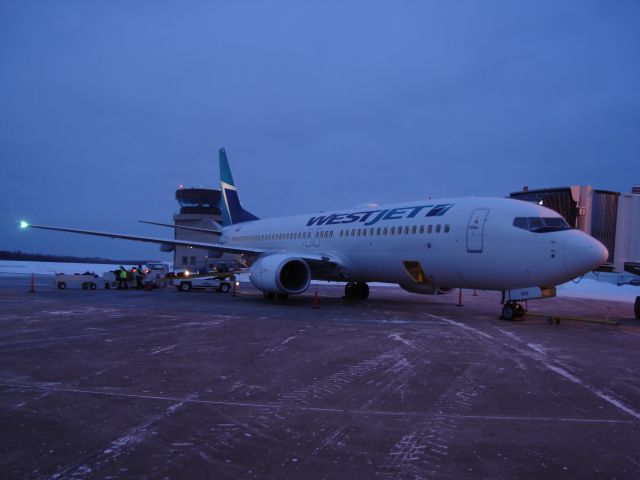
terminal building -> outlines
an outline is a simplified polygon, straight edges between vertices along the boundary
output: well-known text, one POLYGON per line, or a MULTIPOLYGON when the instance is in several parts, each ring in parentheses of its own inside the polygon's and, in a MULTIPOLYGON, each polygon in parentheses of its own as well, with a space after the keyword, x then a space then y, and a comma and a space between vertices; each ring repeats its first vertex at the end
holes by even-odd
POLYGON ((597 239, 606 246, 609 252, 609 258, 601 270, 619 273, 625 272, 635 275, 640 275, 640 185, 636 185, 629 194, 595 189, 590 186, 576 186, 530 190, 526 186, 522 191, 511 193, 511 198, 534 202, 559 212, 571 226, 581 230, 597 239))
MULTIPOLYGON (((180 206, 179 212, 173 215, 174 225, 181 226, 215 229, 214 221, 220 224, 222 220, 219 206, 220 190, 200 188, 180 188, 175 192, 175 197, 180 206)), ((176 246, 174 250, 174 270, 205 271, 212 270, 223 260, 221 253, 181 246, 176 246)), ((175 229, 175 239, 215 243, 219 242, 219 234, 186 230, 182 229, 175 229)))

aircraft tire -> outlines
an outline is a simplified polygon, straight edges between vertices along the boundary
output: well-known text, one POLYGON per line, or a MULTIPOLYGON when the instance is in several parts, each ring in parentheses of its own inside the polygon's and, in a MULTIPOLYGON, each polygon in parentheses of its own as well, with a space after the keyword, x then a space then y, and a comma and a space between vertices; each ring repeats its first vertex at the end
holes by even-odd
POLYGON ((508 321, 513 321, 516 317, 517 313, 516 309, 513 304, 509 303, 508 303, 503 306, 501 318, 508 321))
POLYGON ((357 298, 363 300, 368 298, 370 290, 368 284, 365 282, 357 282, 356 284, 357 298))
POLYGON ((349 282, 345 285, 345 289, 344 298, 347 299, 351 299, 355 298, 355 294, 356 290, 355 286, 355 282, 349 282))
POLYGON ((284 300, 288 299, 289 295, 285 293, 280 293, 276 295, 279 300, 284 300))

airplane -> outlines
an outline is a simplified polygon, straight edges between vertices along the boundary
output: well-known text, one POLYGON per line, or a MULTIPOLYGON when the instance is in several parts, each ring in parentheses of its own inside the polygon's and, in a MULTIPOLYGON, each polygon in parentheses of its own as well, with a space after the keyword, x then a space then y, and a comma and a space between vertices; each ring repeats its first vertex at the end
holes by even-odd
POLYGON ((340 210, 270 219, 261 219, 243 208, 224 148, 219 150, 222 227, 202 230, 216 235, 214 242, 199 242, 21 223, 21 227, 60 231, 170 245, 181 245, 217 252, 237 254, 248 268, 250 281, 268 300, 306 292, 312 279, 345 282, 345 299, 366 299, 369 295, 368 282, 394 283, 409 292, 434 295, 450 293, 456 288, 502 291, 502 318, 510 320, 523 316, 522 300, 555 296, 555 286, 594 270, 608 259, 608 251, 603 244, 581 231, 571 228, 557 212, 537 204, 508 198, 490 197, 446 198, 340 210))

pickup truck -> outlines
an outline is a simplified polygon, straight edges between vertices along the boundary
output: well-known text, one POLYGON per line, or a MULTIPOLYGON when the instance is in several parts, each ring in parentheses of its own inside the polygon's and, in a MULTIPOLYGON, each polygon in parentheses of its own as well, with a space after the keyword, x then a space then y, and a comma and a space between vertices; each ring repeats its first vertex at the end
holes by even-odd
POLYGON ((213 290, 225 293, 231 289, 233 278, 228 275, 213 275, 209 276, 190 277, 186 276, 178 278, 172 279, 172 285, 182 292, 186 292, 192 290, 213 290))

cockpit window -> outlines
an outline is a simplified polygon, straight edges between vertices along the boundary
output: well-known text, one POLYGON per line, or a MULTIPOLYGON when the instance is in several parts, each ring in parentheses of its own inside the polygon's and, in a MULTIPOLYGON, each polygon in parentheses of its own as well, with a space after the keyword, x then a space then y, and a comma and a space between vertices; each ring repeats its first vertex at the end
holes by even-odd
POLYGON ((513 226, 519 228, 527 230, 536 233, 543 233, 559 231, 571 229, 567 222, 562 217, 551 217, 547 218, 539 217, 516 217, 513 222, 513 226))

